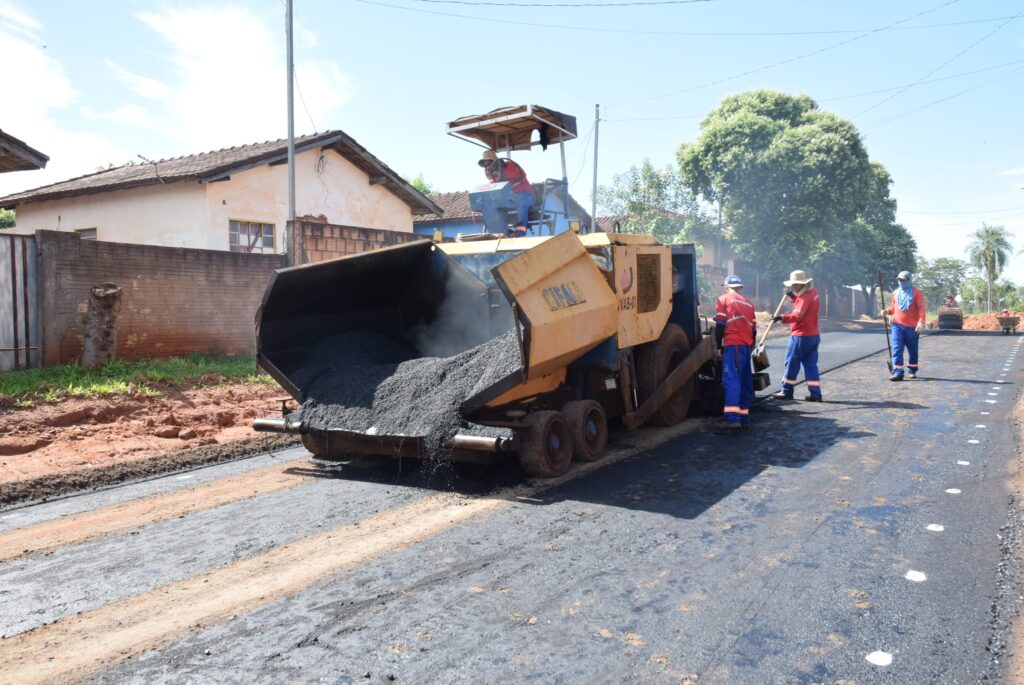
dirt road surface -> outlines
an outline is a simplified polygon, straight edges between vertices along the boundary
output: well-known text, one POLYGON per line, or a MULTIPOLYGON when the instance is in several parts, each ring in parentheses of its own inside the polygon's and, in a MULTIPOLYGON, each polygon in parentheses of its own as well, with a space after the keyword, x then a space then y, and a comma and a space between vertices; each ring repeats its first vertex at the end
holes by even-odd
MULTIPOLYGON (((0 682, 197 683, 647 682, 652 683, 969 683, 1003 678, 1007 652, 1015 651, 1012 626, 1019 600, 1020 511, 1016 422, 1022 338, 983 332, 929 334, 923 342, 920 380, 889 383, 878 329, 826 333, 822 348, 826 404, 760 402, 752 413, 753 431, 717 436, 705 420, 615 436, 609 457, 549 481, 526 481, 514 465, 486 469, 428 465, 399 477, 392 465, 371 461, 324 465, 295 448, 55 501, 0 509, 0 682)), ((784 338, 769 346, 775 380, 780 379, 784 338)))

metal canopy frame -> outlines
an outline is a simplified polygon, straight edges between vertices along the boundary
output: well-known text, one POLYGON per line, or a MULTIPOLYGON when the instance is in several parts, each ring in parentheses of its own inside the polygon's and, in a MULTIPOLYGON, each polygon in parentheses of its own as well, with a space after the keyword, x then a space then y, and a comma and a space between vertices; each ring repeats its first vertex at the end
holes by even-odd
POLYGON ((541 144, 541 140, 533 140, 533 131, 548 130, 547 144, 562 143, 577 138, 576 117, 531 104, 517 106, 500 108, 484 114, 461 117, 447 124, 447 134, 484 148, 507 152, 527 150, 541 144))
POLYGON ((484 114, 461 117, 448 123, 446 127, 448 134, 480 147, 509 155, 513 151, 527 151, 537 146, 558 144, 561 160, 563 199, 563 211, 550 213, 555 215, 562 214, 568 222, 570 214, 569 188, 564 143, 577 138, 576 117, 532 104, 527 104, 496 109, 484 114), (533 131, 542 131, 546 134, 544 140, 533 138, 533 131))

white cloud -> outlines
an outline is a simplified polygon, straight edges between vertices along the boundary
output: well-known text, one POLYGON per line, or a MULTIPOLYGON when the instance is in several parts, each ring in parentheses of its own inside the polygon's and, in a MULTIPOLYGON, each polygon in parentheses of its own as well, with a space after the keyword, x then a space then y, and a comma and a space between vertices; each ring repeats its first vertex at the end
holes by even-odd
POLYGON ((1018 167, 1005 170, 999 173, 1000 176, 1015 176, 1024 175, 1024 167, 1018 167))
POLYGON ((135 92, 146 99, 161 100, 166 99, 170 92, 170 88, 166 85, 154 79, 136 74, 122 67, 111 60, 107 58, 106 63, 115 73, 124 82, 135 92))
MULTIPOLYGON (((286 121, 283 17, 280 25, 273 25, 243 8, 242 7, 167 8, 138 15, 138 19, 162 38, 170 46, 169 67, 172 76, 163 80, 168 89, 163 99, 167 104, 161 115, 160 128, 174 132, 182 154, 283 137, 286 132, 286 121)), ((330 115, 349 95, 348 79, 334 62, 297 60, 297 77, 303 99, 319 129, 329 128, 330 115)), ((297 132, 308 132, 312 130, 297 93, 295 106, 297 132)), ((315 37, 307 31, 299 31, 299 44, 315 44, 315 37)), ((160 82, 134 74, 137 78, 160 82)))
POLYGON ((25 31, 11 28, 9 17, 16 17, 19 25, 37 33, 43 28, 30 16, 10 3, 0 0, 0 52, 5 64, 18 66, 14 69, 5 70, 5 92, 9 94, 2 113, 2 129, 50 157, 46 170, 0 174, 0 196, 91 172, 100 164, 120 161, 129 157, 126 153, 94 133, 68 130, 57 123, 55 116, 75 103, 78 96, 60 62, 48 54, 36 35, 27 36, 25 31))
POLYGON ((19 34, 35 42, 39 42, 42 29, 41 24, 27 12, 16 6, 8 0, 0 0, 0 28, 10 32, 19 34))

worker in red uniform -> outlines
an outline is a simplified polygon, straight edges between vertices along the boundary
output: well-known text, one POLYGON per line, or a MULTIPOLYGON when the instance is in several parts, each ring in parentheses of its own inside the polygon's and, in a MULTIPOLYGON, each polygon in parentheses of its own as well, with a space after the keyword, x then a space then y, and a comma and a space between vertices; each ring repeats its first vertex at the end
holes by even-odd
POLYGON ((724 391, 724 418, 716 427, 727 431, 749 427, 749 411, 753 398, 753 383, 751 351, 756 335, 755 306, 739 292, 744 286, 738 276, 730 275, 723 283, 725 292, 717 299, 715 319, 715 339, 722 356, 722 383, 724 391))
POLYGON ((488 180, 493 183, 502 182, 508 182, 512 184, 512 189, 518 199, 517 214, 517 225, 508 231, 508 235, 515 237, 522 237, 527 236, 529 211, 534 202, 533 188, 527 177, 524 169, 515 162, 507 158, 498 158, 494 150, 485 150, 479 164, 484 169, 488 180))
POLYGON ((917 378, 919 355, 919 339, 926 322, 925 298, 921 290, 913 286, 910 271, 901 271, 898 276, 898 288, 892 292, 892 305, 887 309, 882 311, 882 315, 892 317, 892 371, 889 381, 902 381, 904 377, 904 347, 908 354, 907 373, 910 379, 917 378))
POLYGON ((792 308, 789 313, 774 317, 772 321, 779 321, 791 325, 791 334, 785 358, 785 374, 780 391, 772 396, 777 399, 794 400, 794 390, 801 366, 802 366, 809 393, 804 400, 818 402, 823 402, 818 365, 818 354, 820 342, 820 331, 818 322, 819 306, 819 298, 817 292, 813 287, 813 279, 806 276, 805 271, 797 270, 792 272, 789 280, 783 282, 788 289, 786 294, 792 302, 792 308))

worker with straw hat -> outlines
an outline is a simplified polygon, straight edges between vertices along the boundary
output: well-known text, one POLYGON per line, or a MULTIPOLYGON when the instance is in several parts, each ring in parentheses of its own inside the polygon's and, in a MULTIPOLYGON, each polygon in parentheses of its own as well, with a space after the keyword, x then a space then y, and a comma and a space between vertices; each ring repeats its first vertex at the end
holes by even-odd
POLYGON ((724 393, 724 418, 715 427, 724 430, 733 430, 749 427, 749 411, 753 398, 753 378, 751 364, 751 349, 756 336, 755 306, 739 292, 743 287, 741 279, 735 275, 730 275, 723 283, 724 292, 717 300, 715 318, 715 339, 722 356, 722 382, 724 393))
POLYGON ((772 321, 780 321, 791 325, 791 334, 785 358, 785 374, 780 391, 772 396, 777 399, 790 400, 794 399, 794 390, 801 366, 802 366, 809 393, 804 400, 818 402, 823 402, 818 365, 818 352, 820 341, 820 331, 818 323, 819 299, 817 292, 813 287, 813 279, 809 277, 801 270, 795 270, 784 284, 789 289, 786 293, 794 305, 789 313, 774 317, 772 321))
POLYGON ((506 232, 513 237, 523 237, 527 235, 529 211, 534 203, 533 187, 527 178, 525 170, 515 162, 507 158, 499 158, 494 150, 489 149, 484 151, 481 160, 477 163, 483 168, 488 179, 491 183, 508 182, 512 184, 512 190, 516 195, 518 205, 517 210, 517 223, 514 229, 510 229, 506 232))

